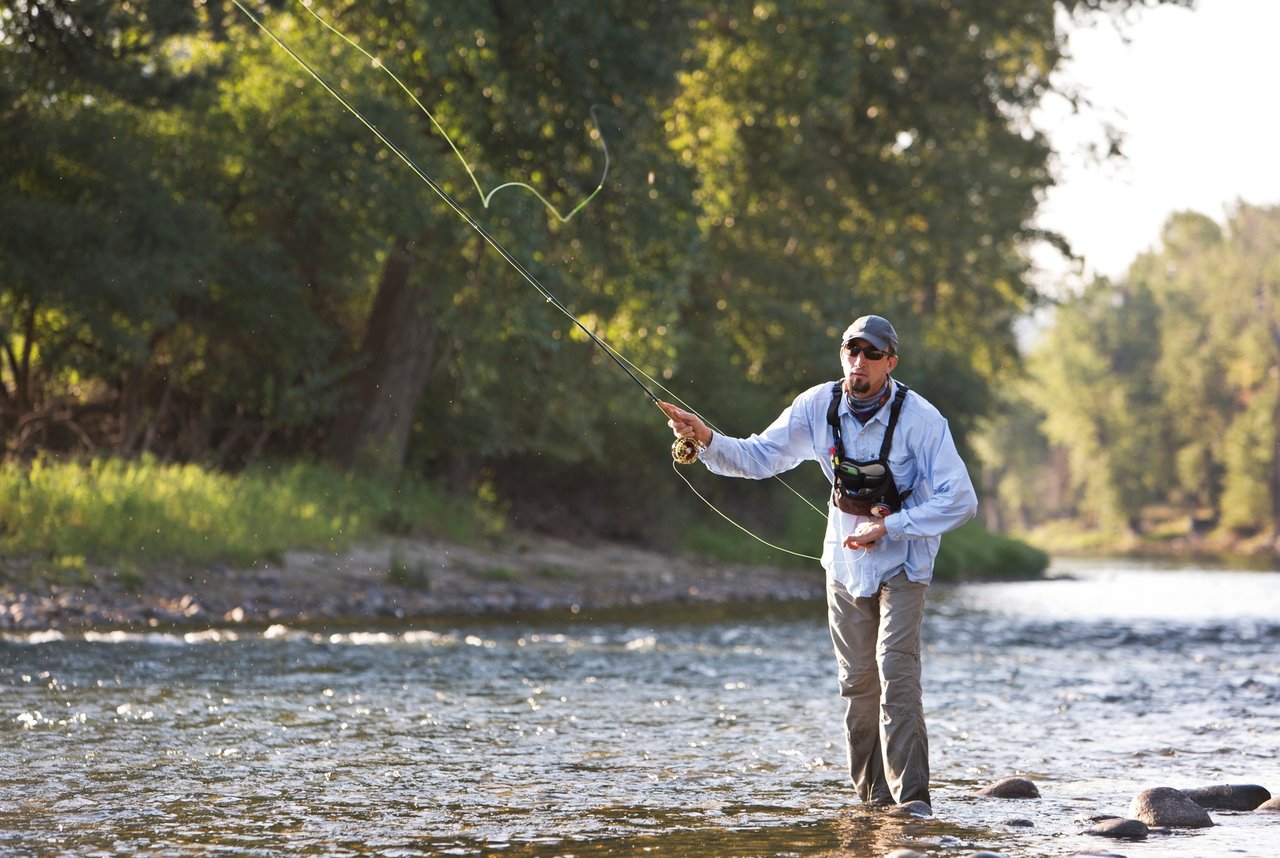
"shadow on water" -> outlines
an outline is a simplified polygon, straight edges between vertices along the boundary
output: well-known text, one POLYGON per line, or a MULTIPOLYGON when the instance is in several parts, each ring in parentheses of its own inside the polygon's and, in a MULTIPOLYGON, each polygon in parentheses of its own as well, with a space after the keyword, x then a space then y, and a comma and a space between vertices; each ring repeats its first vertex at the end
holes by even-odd
POLYGON ((776 819, 781 808, 726 807, 721 810, 724 817, 711 827, 702 815, 676 811, 658 812, 646 807, 619 807, 596 813, 602 829, 609 829, 611 817, 619 828, 633 828, 640 821, 653 832, 593 837, 589 839, 544 837, 524 842, 502 839, 472 840, 461 838, 434 838, 405 845, 394 854, 409 855, 420 849, 423 855, 481 856, 503 855, 512 858, 592 858, 599 856, 653 855, 698 858, 800 856, 846 856, 850 858, 888 854, 896 849, 911 848, 924 854, 960 849, 998 849, 1001 838, 994 834, 935 819, 900 818, 859 808, 837 812, 833 817, 767 825, 735 825, 731 817, 762 812, 776 819))
POLYGON ((599 858, 606 856, 677 856, 681 858, 739 858, 789 856, 858 858, 888 854, 896 849, 911 848, 923 854, 957 854, 956 850, 1000 849, 998 840, 991 834, 936 820, 899 819, 853 809, 828 819, 762 827, 706 827, 706 822, 679 812, 655 813, 649 808, 615 808, 612 813, 625 828, 642 818, 653 832, 577 839, 543 835, 524 842, 502 838, 426 837, 397 842, 393 836, 362 837, 356 818, 338 822, 328 836, 304 836, 301 821, 286 814, 258 820, 243 818, 226 819, 222 831, 205 816, 217 815, 215 807, 192 810, 186 827, 116 826, 100 831, 89 818, 78 829, 50 832, 41 839, 49 854, 214 854, 269 855, 286 846, 288 854, 339 856, 506 856, 513 858, 599 858))

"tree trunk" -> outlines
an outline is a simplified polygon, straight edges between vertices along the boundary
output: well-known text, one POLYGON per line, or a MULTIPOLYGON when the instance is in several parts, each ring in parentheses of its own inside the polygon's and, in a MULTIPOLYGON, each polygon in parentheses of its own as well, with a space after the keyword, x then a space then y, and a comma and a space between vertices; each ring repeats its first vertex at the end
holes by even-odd
POLYGON ((143 413, 145 405, 145 394, 144 390, 146 377, 145 365, 134 365, 121 380, 118 410, 118 431, 114 446, 115 455, 131 455, 144 429, 143 413))
POLYGON ((997 533, 1004 532, 1004 524, 1001 513, 1001 505, 997 490, 1001 473, 994 468, 984 467, 981 470, 981 481, 984 491, 984 502, 980 505, 984 526, 990 531, 997 533))
POLYGON ((416 407, 427 380, 438 332, 435 316, 429 309, 427 284, 413 278, 418 257, 407 238, 398 235, 386 260, 361 350, 361 368, 353 374, 348 402, 334 421, 327 447, 328 458, 346 468, 359 467, 387 471, 401 468, 406 455, 416 407))

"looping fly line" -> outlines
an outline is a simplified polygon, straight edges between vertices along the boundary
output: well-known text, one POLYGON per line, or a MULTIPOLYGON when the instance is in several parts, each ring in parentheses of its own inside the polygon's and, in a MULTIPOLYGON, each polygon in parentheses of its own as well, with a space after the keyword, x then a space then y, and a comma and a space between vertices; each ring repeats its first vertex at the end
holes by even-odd
MULTIPOLYGON (((644 392, 657 405, 660 401, 651 388, 657 388, 687 410, 697 413, 679 397, 620 353, 588 327, 553 294, 513 255, 501 244, 454 198, 296 52, 239 0, 230 0, 260 30, 291 57, 301 68, 394 154, 452 210, 460 217, 530 285, 608 355, 644 392)), ((591 112, 605 157, 605 169, 599 184, 588 196, 566 215, 561 215, 556 208, 532 187, 522 182, 510 182, 497 186, 486 194, 456 145, 430 112, 403 82, 375 56, 369 53, 311 9, 311 0, 303 0, 303 6, 310 15, 369 60, 372 66, 388 74, 425 114, 465 168, 487 208, 494 194, 506 187, 522 187, 532 192, 559 221, 566 222, 585 207, 602 189, 608 173, 609 157, 593 106, 591 112)), ((791 555, 813 560, 818 558, 776 546, 734 521, 706 498, 677 470, 679 476, 700 499, 725 520, 766 546, 791 555)), ((778 476, 774 477, 819 515, 826 514, 778 476)), ((721 431, 702 417, 715 432, 721 431)))
MULTIPOLYGON (((562 215, 557 208, 536 189, 527 183, 516 181, 506 182, 495 187, 486 193, 466 159, 452 139, 428 109, 406 84, 376 56, 367 51, 355 41, 332 25, 313 9, 311 0, 302 0, 303 8, 320 24, 370 61, 372 67, 382 71, 406 94, 430 121, 432 125, 445 141, 464 168, 480 196, 483 205, 487 210, 494 195, 507 188, 522 188, 533 194, 554 217, 565 224, 592 201, 603 189, 609 173, 610 159, 607 145, 603 134, 599 132, 600 125, 596 111, 598 106, 592 105, 589 111, 596 129, 594 136, 599 140, 605 163, 600 180, 595 189, 566 214, 562 215)), ((239 0, 232 0, 239 6, 239 0)))

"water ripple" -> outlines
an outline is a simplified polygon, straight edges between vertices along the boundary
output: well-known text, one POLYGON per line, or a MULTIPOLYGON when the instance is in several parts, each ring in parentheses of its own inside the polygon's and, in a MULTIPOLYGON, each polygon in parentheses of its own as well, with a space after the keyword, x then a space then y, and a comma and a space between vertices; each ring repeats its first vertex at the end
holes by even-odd
MULTIPOLYGON (((898 820, 861 810, 846 781, 841 713, 822 605, 650 620, 642 614, 599 624, 576 620, 332 631, 288 628, 183 634, 25 635, 0 638, 0 851, 57 855, 607 855, 645 851, 693 856, 882 854, 902 846, 949 854, 985 847, 1009 855, 1066 855, 1098 845, 1079 834, 1081 815, 1124 812, 1133 793, 1145 786, 1257 781, 1280 791, 1280 668, 1274 656, 1280 624, 1250 606, 1280 603, 1280 576, 1158 570, 1075 570, 1073 580, 936 588, 926 620, 925 672, 938 820, 898 820), (1032 828, 1007 825, 1015 810, 975 800, 974 787, 1016 772, 1037 780, 1045 799, 1015 808, 1032 828), (1223 591, 1238 585, 1248 611, 1225 613, 1223 591), (1155 580, 1160 598, 1138 598, 1155 580)), ((1239 814, 1197 839, 1172 836, 1154 845, 1163 857, 1221 853, 1264 854, 1275 832, 1239 814)))

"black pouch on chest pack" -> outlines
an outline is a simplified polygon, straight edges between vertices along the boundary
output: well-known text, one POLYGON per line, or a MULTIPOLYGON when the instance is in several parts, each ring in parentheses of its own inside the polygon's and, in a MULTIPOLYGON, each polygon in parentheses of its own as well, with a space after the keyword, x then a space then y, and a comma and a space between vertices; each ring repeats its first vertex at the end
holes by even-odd
POLYGON ((838 411, 843 394, 842 385, 837 382, 834 386, 827 417, 833 432, 834 443, 831 452, 834 477, 832 498, 836 506, 844 513, 882 518, 899 510, 911 492, 899 493, 889 465, 889 454, 896 425, 908 389, 907 385, 898 382, 878 460, 856 461, 845 458, 838 411))

